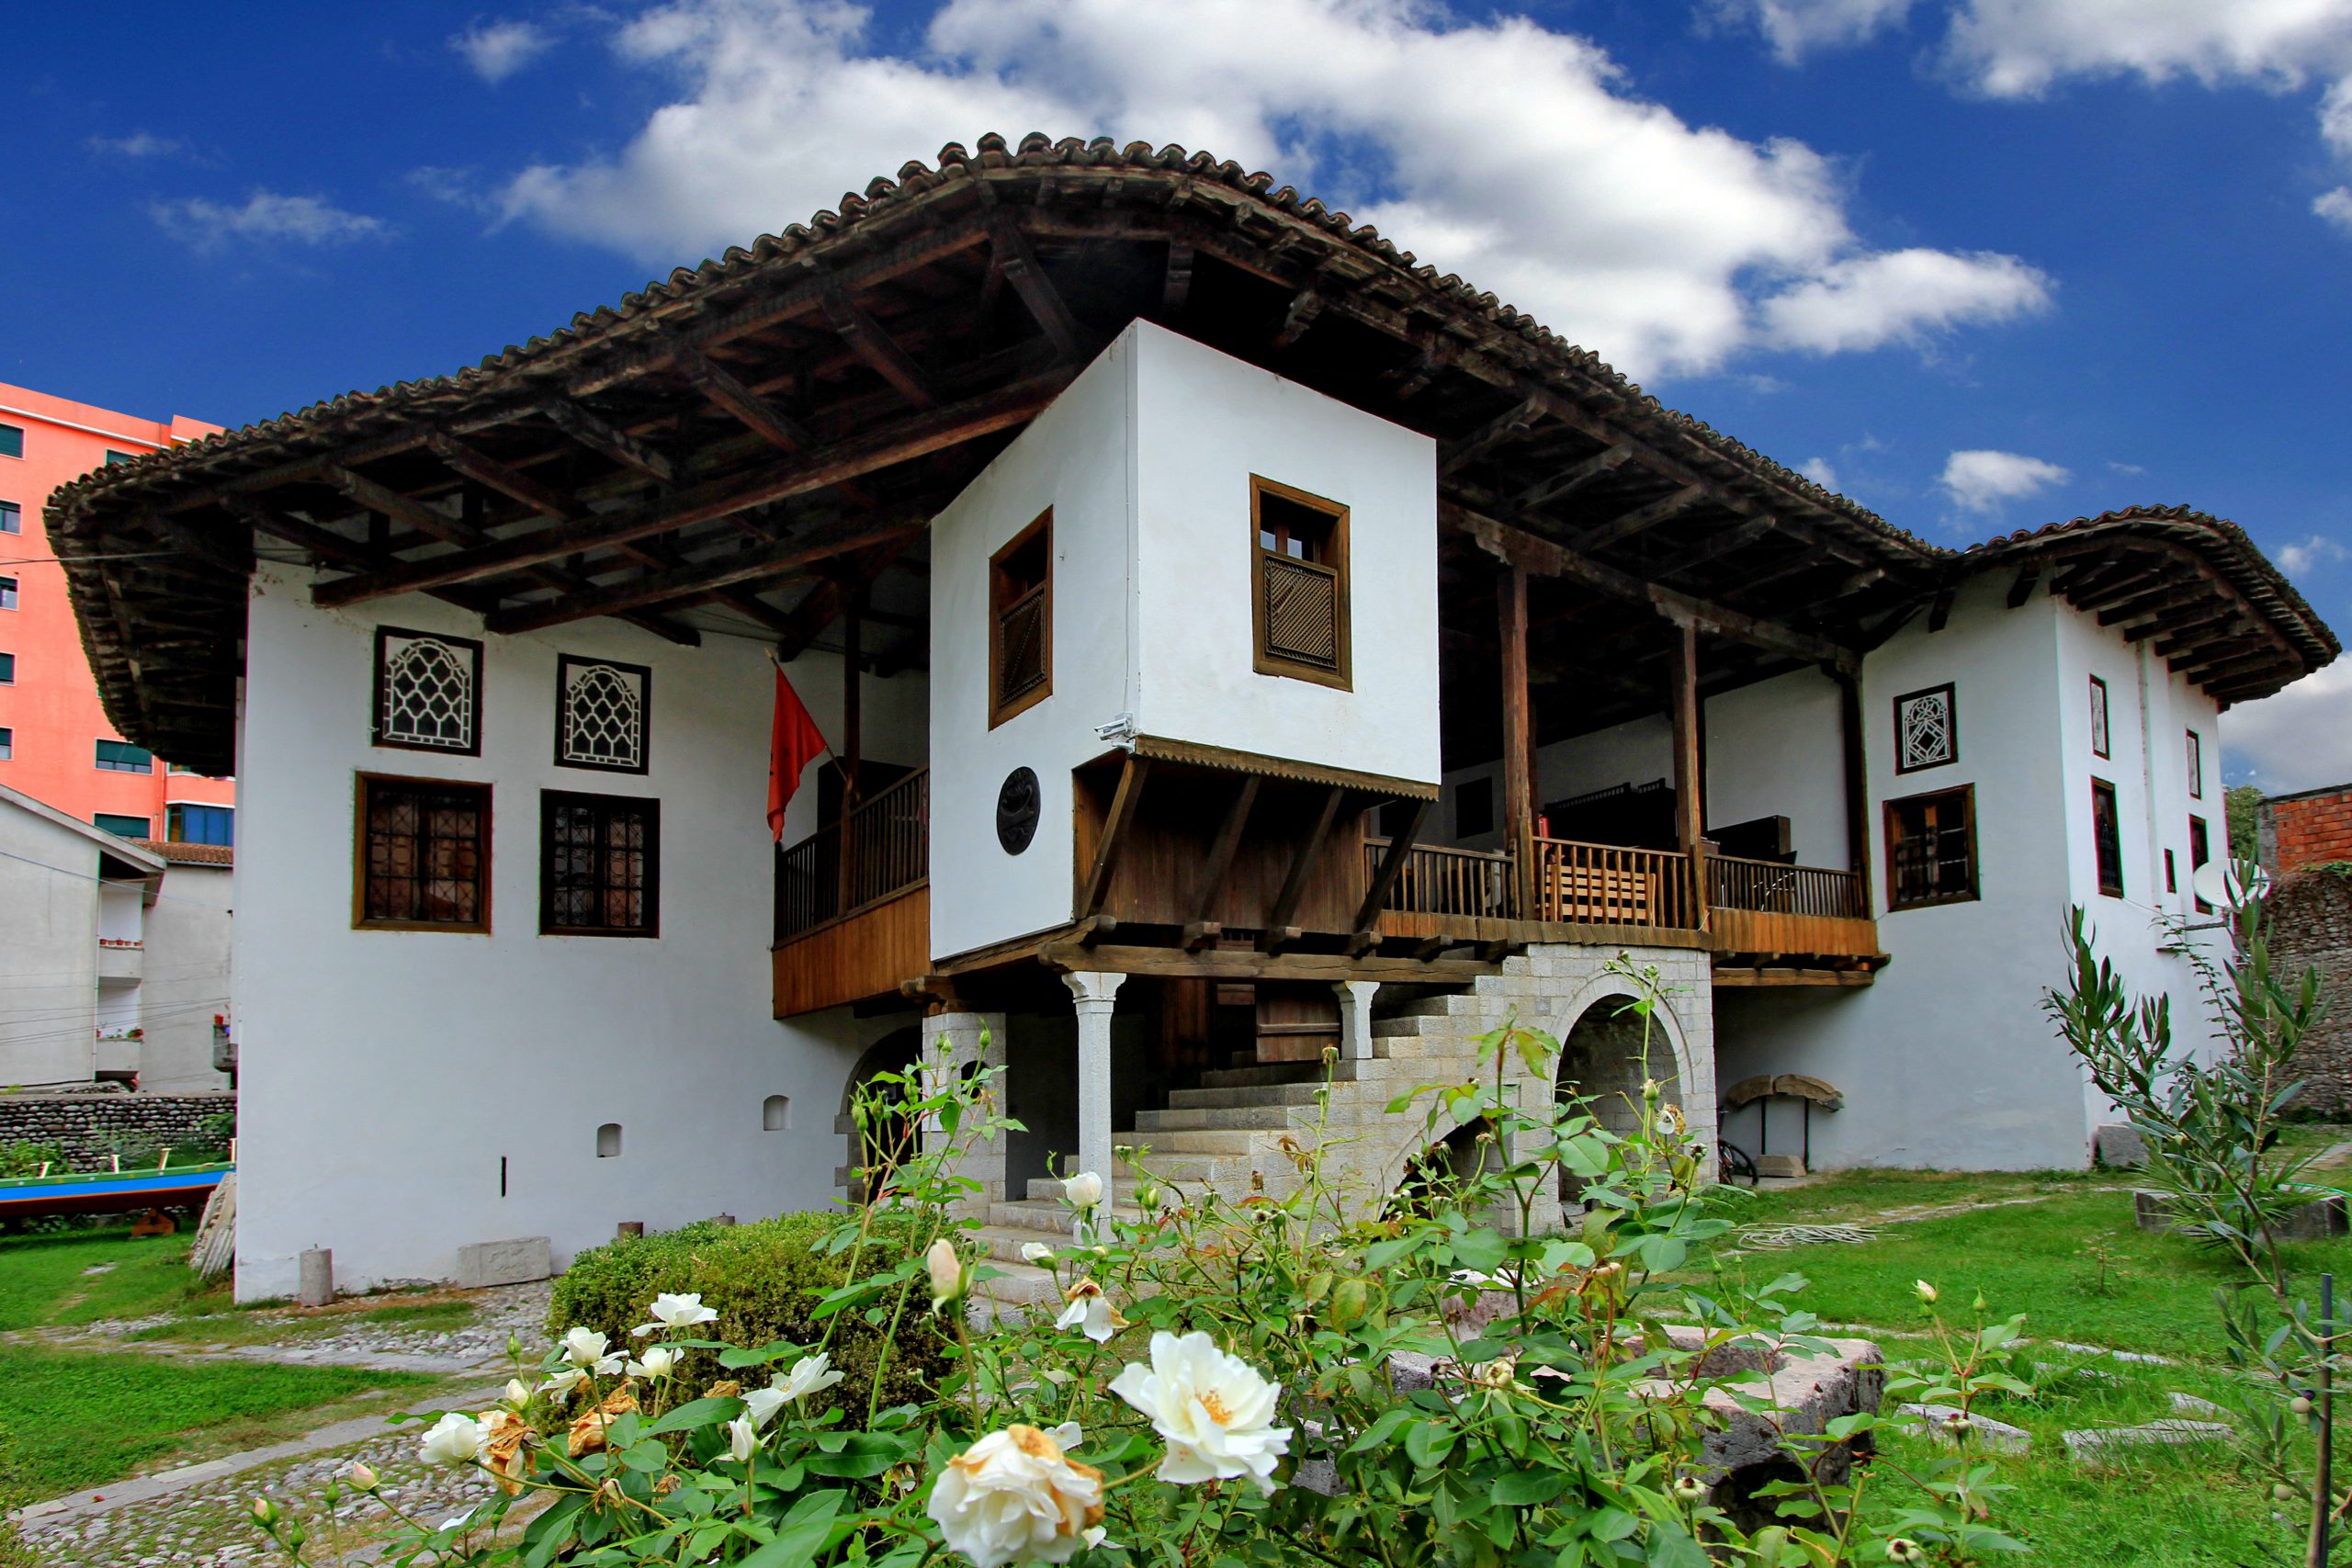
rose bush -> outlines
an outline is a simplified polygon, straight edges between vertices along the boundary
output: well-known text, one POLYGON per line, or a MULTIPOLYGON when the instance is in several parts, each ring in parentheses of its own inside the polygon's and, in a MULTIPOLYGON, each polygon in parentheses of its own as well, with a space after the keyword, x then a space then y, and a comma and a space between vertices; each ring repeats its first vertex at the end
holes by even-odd
MULTIPOLYGON (((492 1412, 438 1415, 419 1437, 426 1460, 485 1472, 493 1489, 455 1520, 408 1519, 383 1560, 396 1563, 842 1564, 1327 1564, 1827 1568, 1851 1562, 1964 1561, 2011 1543, 1988 1523, 2000 1486, 1964 1453, 1908 1477, 1902 1506, 1860 1511, 1835 1450, 1867 1443, 1872 1415, 1844 1416, 1814 1438, 1788 1438, 1786 1474, 1765 1490, 1772 1522, 1749 1529, 1713 1503, 1702 1450, 1726 1362, 1822 1347, 1787 1278, 1749 1297, 1691 1277, 1692 1251, 1729 1227, 1704 1155, 1648 1083, 1621 1134, 1575 1100, 1529 1109, 1506 1089, 1510 1056, 1548 1068, 1556 1042, 1510 1027, 1487 1040, 1491 1079, 1412 1089, 1390 1109, 1423 1120, 1432 1146, 1468 1128, 1480 1157, 1441 1168, 1374 1219, 1324 1170, 1325 1127, 1290 1145, 1297 1179, 1236 1200, 1145 1177, 1138 1219, 1104 1205, 1111 1183, 1084 1172, 1064 1184, 1076 1244, 1046 1255, 1066 1293, 1059 1308, 1004 1312, 979 1299, 994 1269, 967 1236, 979 1188, 958 1172, 960 1152, 1012 1126, 995 1109, 993 1076, 937 1062, 878 1083, 865 1125, 916 1130, 871 1173, 872 1201, 837 1223, 820 1248, 839 1270, 805 1305, 812 1333, 760 1342, 725 1337, 727 1316, 698 1292, 664 1288, 630 1304, 627 1348, 604 1326, 572 1325, 492 1412), (948 1347, 912 1398, 888 1348, 929 1335, 948 1347), (1539 1235, 1534 1221, 1565 1187, 1580 1199, 1565 1230, 1539 1235), (847 1370, 832 1353, 854 1330, 884 1347, 869 1366, 847 1370)), ((1963 1403, 1987 1382, 1969 1335, 1933 1386, 1963 1403)), ((301 1526, 271 1506, 256 1521, 299 1562, 301 1526)), ((1621 963, 1645 1034, 1657 976, 1621 963)), ((1738 1394, 1770 1419, 1770 1393, 1738 1394)))

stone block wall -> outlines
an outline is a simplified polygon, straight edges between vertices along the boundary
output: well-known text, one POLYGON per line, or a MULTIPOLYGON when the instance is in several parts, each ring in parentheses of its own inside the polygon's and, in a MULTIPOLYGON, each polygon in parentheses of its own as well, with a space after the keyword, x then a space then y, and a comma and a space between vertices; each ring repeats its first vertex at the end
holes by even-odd
POLYGON ((21 1142, 55 1145, 62 1150, 71 1168, 79 1170, 106 1169, 117 1140, 141 1146, 195 1147, 205 1142, 205 1123, 236 1108, 234 1094, 154 1095, 140 1093, 83 1095, 0 1095, 0 1147, 21 1142))
POLYGON ((2269 896, 2270 948, 2274 972, 2291 983, 2305 968, 2317 968, 2325 1010, 2319 1026, 2305 1036, 2294 1067, 2306 1082, 2298 1108, 2338 1116, 2352 1109, 2352 876, 2330 871, 2301 871, 2281 876, 2269 896))

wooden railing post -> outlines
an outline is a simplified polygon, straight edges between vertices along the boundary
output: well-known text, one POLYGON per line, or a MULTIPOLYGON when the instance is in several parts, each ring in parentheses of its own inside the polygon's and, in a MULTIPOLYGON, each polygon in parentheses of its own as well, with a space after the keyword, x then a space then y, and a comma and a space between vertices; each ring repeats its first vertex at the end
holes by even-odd
POLYGON ((1507 917, 1542 919, 1536 895, 1543 871, 1535 863, 1532 725, 1527 641, 1527 574, 1521 567, 1507 566, 1498 580, 1503 761, 1503 797, 1506 842, 1513 860, 1507 917))

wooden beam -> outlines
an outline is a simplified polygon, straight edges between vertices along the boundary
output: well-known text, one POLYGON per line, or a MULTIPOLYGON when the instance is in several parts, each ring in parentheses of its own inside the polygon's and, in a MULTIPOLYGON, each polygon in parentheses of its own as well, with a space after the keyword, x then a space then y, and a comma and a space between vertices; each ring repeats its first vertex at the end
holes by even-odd
POLYGON ((1706 495, 1704 488, 1692 483, 1578 534, 1573 545, 1581 551, 1590 554, 1640 534, 1688 509, 1706 495))
POLYGON ((555 598, 497 610, 484 619, 488 630, 503 635, 512 635, 723 589, 741 582, 786 577, 829 558, 890 541, 914 537, 928 526, 927 510, 922 516, 899 513, 804 533, 767 547, 736 551, 663 571, 648 571, 612 585, 587 588, 555 598))
POLYGON ((807 429, 743 382, 724 367, 692 346, 681 346, 674 359, 679 369, 703 396, 753 433, 783 451, 794 454, 818 443, 807 429))
POLYGON ((2027 603, 2039 581, 2042 571, 2041 561, 2030 558, 2020 567, 2007 594, 2006 603, 2007 608, 2014 610, 2021 607, 2027 603))
POLYGON ((1945 581, 1936 592, 1929 611, 1927 629, 1931 634, 1940 631, 1948 623, 1958 585, 1957 580, 1945 581))
POLYGON ((1193 913, 1187 931, 1211 926, 1210 918, 1236 855, 1261 784, 1259 774, 1245 774, 1228 807, 1203 864, 1192 904, 1193 913))
POLYGON ((919 409, 935 408, 941 400, 929 377, 866 311, 844 290, 836 290, 826 297, 826 310, 833 325, 849 347, 908 400, 919 409))
POLYGON ((313 602, 328 608, 540 563, 570 554, 618 546, 865 475, 1025 422, 1049 403, 1069 376, 1058 370, 959 403, 899 419, 831 446, 791 457, 752 476, 735 476, 686 488, 653 505, 619 514, 607 514, 320 585, 313 592, 313 602))
POLYGON ((1746 521, 1694 547, 1680 553, 1663 566, 1676 575, 1682 576, 1693 569, 1751 544, 1772 533, 1780 525, 1777 517, 1768 514, 1746 521))
POLYGON ((1866 733, 1861 704, 1859 674, 1835 670, 1828 671, 1838 687, 1840 728, 1849 869, 1860 876, 1866 910, 1874 908, 1875 892, 1871 867, 1866 733))
POLYGON ((1011 214, 1000 210, 991 220, 989 231, 992 252, 998 270, 1006 277, 1061 359, 1073 362, 1081 357, 1083 340, 1080 326, 1062 296, 1041 267, 1028 242, 1011 214))
POLYGON ((1330 830, 1347 791, 1336 786, 1328 790, 1317 818, 1300 847, 1284 882, 1268 913, 1260 947, 1272 953, 1286 943, 1292 919, 1315 863, 1330 830))
POLYGON ((819 584, 790 611, 791 624, 779 637, 777 656, 786 661, 799 656, 840 615, 850 593, 871 584, 894 564, 911 568, 915 565, 901 558, 914 536, 884 542, 827 570, 819 584))
POLYGON ((1670 617, 1693 621, 1700 628, 1792 658, 1844 668, 1859 669, 1859 653, 1833 640, 1651 582, 1533 534, 1449 503, 1441 506, 1442 518, 1499 560, 1521 565, 1533 574, 1566 578, 1627 602, 1649 604, 1670 617))
POLYGON ((1372 980, 1388 983, 1462 985, 1496 973, 1496 964, 1464 959, 1350 956, 1340 953, 1289 953, 1272 955, 1254 949, 1221 947, 1193 953, 1180 948, 1113 945, 1087 946, 1067 940, 1040 946, 1039 961, 1055 968, 1131 974, 1197 976, 1232 981, 1314 981, 1372 980))
POLYGON ((1272 347, 1277 351, 1289 348, 1302 337, 1323 310, 1325 303, 1324 296, 1315 288, 1306 288, 1295 296, 1273 338, 1272 347))
POLYGON ((1121 773, 1090 871, 1077 896, 1075 918, 1083 922, 1098 914, 1106 897, 1118 857, 1138 806, 1150 764, 1149 760, 1129 753, 1124 760, 1121 773))
POLYGON ((1668 708, 1671 725, 1671 752, 1673 782, 1677 795, 1677 846, 1687 853, 1696 854, 1704 830, 1704 789, 1701 760, 1702 712, 1698 702, 1696 626, 1688 621, 1676 621, 1669 625, 1668 638, 1668 708))
MULTIPOLYGON (((647 444, 616 427, 569 399, 551 397, 539 403, 539 412, 572 440, 595 451, 617 464, 666 482, 675 477, 669 459, 647 444)), ((670 350, 673 355, 681 345, 673 345, 670 350)))
POLYGON ((1502 736, 1503 829, 1512 854, 1511 873, 1513 912, 1521 918, 1536 919, 1532 717, 1529 676, 1527 589, 1528 571, 1522 564, 1509 561, 1497 580, 1498 603, 1499 708, 1502 736))
POLYGON ((1164 321, 1182 315, 1187 303, 1195 263, 1195 252, 1192 244, 1172 241, 1169 243, 1163 281, 1160 316, 1164 321))
POLYGON ((357 504, 444 542, 464 546, 478 543, 485 536, 478 526, 451 517, 420 501, 392 490, 346 467, 331 464, 322 467, 319 478, 357 504))
POLYGON ((1634 448, 1630 442, 1620 442, 1571 466, 1526 489, 1510 502, 1510 511, 1519 515, 1564 497, 1593 479, 1616 468, 1633 456, 1634 448))
POLYGON ((292 543, 337 566, 362 571, 382 570, 388 563, 387 558, 368 547, 308 520, 296 518, 253 498, 232 491, 220 497, 220 506, 256 529, 292 543))
POLYGON ((1426 799, 1414 802, 1410 818, 1401 832, 1393 837, 1369 883, 1367 892, 1353 923, 1356 942, 1367 938, 1376 942, 1381 911, 1385 898, 1402 872, 1433 804, 1426 799))
POLYGON ((1530 397, 1491 419, 1468 434, 1443 444, 1439 471, 1442 477, 1449 476, 1486 455, 1490 448, 1519 436, 1541 416, 1544 408, 1540 399, 1530 397))

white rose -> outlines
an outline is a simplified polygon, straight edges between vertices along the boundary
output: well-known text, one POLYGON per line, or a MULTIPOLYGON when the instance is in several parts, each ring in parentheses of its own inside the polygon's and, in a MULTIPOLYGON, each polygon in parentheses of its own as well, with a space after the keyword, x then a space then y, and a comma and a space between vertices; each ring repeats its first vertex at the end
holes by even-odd
POLYGON ((931 1282, 933 1313, 964 1294, 963 1267, 954 1244, 943 1235, 932 1244, 925 1256, 925 1261, 931 1282))
POLYGON ((1055 1327, 1065 1330, 1076 1328, 1098 1344, 1106 1342, 1115 1332, 1129 1325, 1098 1283, 1089 1279, 1080 1280, 1066 1292, 1066 1307, 1057 1318, 1055 1327))
POLYGON ((948 1462, 934 1484, 926 1510, 940 1528, 945 1544, 980 1568, 999 1568, 1013 1562, 1065 1562, 1087 1543, 1086 1532, 1102 1518, 1101 1472, 1068 1460, 1053 1438, 1033 1427, 1015 1425, 985 1437, 948 1462))
POLYGON ((609 1374, 619 1370, 620 1357, 607 1353, 609 1342, 604 1332, 576 1325, 566 1333, 563 1343, 565 1359, 576 1367, 609 1374))
POLYGON ((665 1346, 654 1346, 647 1348, 641 1359, 631 1359, 626 1363, 625 1370, 629 1376, 659 1380, 668 1377, 673 1372, 678 1359, 678 1352, 665 1346))
POLYGON ((540 1387, 540 1392, 553 1394, 560 1398, 568 1396, 574 1388, 586 1380, 588 1374, 578 1366, 567 1366, 549 1375, 540 1387))
POLYGON ((504 1397, 509 1404, 518 1409, 528 1404, 532 1393, 520 1379, 510 1379, 505 1387, 504 1397))
POLYGON ((420 1458, 427 1463, 452 1466, 470 1462, 480 1454, 488 1436, 480 1423, 472 1417, 460 1413, 451 1412, 444 1415, 424 1436, 419 1448, 420 1458))
POLYGON ((829 1354, 820 1352, 802 1358, 791 1370, 790 1374, 775 1376, 769 1388, 754 1390, 743 1395, 749 1416, 755 1427, 763 1427, 785 1404, 796 1402, 844 1381, 845 1374, 830 1367, 829 1354))
POLYGON ((1103 1193, 1103 1182, 1101 1175, 1091 1172, 1080 1172, 1065 1179, 1063 1186, 1063 1194, 1067 1201, 1080 1209, 1091 1209, 1101 1202, 1103 1193))
POLYGON ((1036 1265, 1050 1261, 1055 1257, 1054 1248, 1041 1242, 1025 1242, 1020 1247, 1020 1258, 1024 1264, 1036 1265))
POLYGON ((678 1331, 714 1321, 719 1316, 715 1310, 706 1306, 698 1293, 673 1294, 658 1294, 650 1308, 654 1321, 631 1329, 632 1336, 643 1336, 660 1329, 678 1331))
POLYGON ((758 1447, 757 1427, 748 1415, 731 1419, 726 1427, 730 1456, 739 1462, 747 1462, 758 1447))
POLYGON ((1292 1429, 1272 1426, 1280 1390, 1245 1362, 1220 1350, 1207 1333, 1194 1332, 1181 1337, 1159 1330, 1152 1336, 1150 1369, 1129 1363, 1110 1384, 1110 1391, 1146 1415, 1169 1448, 1156 1472, 1160 1479, 1183 1485, 1247 1475, 1266 1494, 1276 1488, 1271 1476, 1277 1461, 1287 1450, 1292 1429))

